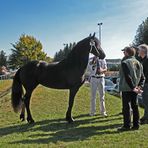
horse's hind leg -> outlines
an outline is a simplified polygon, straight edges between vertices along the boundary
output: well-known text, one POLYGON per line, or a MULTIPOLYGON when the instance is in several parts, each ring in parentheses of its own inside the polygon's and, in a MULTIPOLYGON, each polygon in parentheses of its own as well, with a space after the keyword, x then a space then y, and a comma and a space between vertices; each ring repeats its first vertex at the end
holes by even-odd
POLYGON ((22 108, 20 116, 20 120, 23 121, 25 120, 25 105, 23 100, 22 108))
POLYGON ((27 113, 27 119, 28 123, 34 123, 34 121, 31 114, 30 109, 30 100, 32 92, 33 91, 26 91, 26 94, 24 96, 24 101, 27 113))

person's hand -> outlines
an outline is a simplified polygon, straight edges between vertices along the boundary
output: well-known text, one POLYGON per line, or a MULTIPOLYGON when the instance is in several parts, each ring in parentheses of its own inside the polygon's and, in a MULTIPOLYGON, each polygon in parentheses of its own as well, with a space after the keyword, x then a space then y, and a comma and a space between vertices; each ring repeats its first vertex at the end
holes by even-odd
POLYGON ((143 93, 143 91, 141 87, 138 87, 139 94, 143 93))
POLYGON ((97 72, 102 74, 104 71, 104 69, 100 67, 97 71, 99 71, 97 72))
POLYGON ((139 92, 138 86, 137 88, 136 86, 133 90, 133 92, 134 92, 138 94, 139 92))
POLYGON ((137 86, 133 89, 133 93, 134 92, 138 94, 142 93, 143 92, 140 87, 137 87, 137 86))

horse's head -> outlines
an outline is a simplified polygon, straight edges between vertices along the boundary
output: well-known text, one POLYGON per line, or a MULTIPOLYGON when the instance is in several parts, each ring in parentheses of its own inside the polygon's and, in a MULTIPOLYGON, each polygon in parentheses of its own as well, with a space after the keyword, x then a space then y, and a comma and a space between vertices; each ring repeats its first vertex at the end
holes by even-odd
POLYGON ((102 48, 101 47, 100 41, 95 37, 95 32, 92 37, 90 34, 89 39, 90 49, 90 53, 91 53, 100 58, 100 59, 104 59, 106 55, 105 54, 102 48))

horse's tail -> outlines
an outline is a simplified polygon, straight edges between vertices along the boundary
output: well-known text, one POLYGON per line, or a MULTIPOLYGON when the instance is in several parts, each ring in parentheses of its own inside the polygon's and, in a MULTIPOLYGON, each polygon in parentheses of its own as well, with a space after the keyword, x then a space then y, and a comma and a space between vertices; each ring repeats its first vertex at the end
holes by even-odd
POLYGON ((13 79, 12 90, 11 98, 12 106, 15 112, 17 112, 22 108, 20 108, 22 104, 22 100, 23 90, 20 78, 20 70, 22 69, 19 69, 16 73, 13 79))

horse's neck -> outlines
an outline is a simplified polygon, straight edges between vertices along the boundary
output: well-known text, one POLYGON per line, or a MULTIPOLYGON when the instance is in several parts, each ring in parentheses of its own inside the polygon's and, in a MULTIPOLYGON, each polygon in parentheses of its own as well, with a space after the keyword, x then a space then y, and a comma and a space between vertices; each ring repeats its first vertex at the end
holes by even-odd
POLYGON ((83 75, 83 73, 84 73, 87 67, 88 63, 89 55, 89 53, 86 49, 84 53, 84 50, 83 53, 79 54, 79 56, 77 60, 79 65, 78 64, 79 69, 83 75))
POLYGON ((81 65, 83 68, 84 69, 86 69, 88 64, 89 54, 90 53, 86 54, 86 55, 81 57, 80 61, 81 65))
POLYGON ((72 69, 72 68, 76 68, 77 67, 81 73, 84 73, 87 67, 89 56, 89 49, 85 48, 87 47, 82 47, 81 46, 77 47, 74 47, 76 48, 72 51, 71 52, 66 59, 65 59, 58 64, 61 65, 63 67, 65 65, 67 66, 65 67, 72 69))

